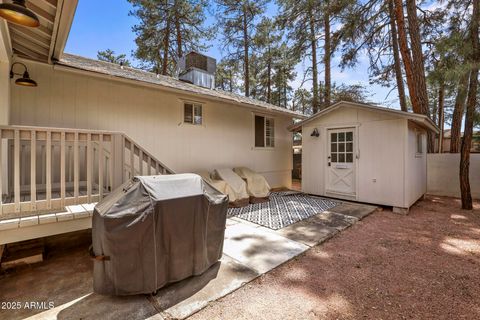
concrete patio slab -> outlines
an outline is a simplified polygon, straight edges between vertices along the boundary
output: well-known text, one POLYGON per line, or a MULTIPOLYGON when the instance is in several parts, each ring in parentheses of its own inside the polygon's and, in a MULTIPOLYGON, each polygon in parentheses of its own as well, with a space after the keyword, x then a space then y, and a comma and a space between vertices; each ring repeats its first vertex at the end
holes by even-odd
POLYGON ((121 297, 116 297, 104 296, 92 293, 65 305, 54 308, 43 313, 38 314, 31 318, 36 320, 59 319, 110 319, 114 320, 123 319, 144 319, 157 313, 158 312, 144 295, 140 295, 121 297))
POLYGON ((299 242, 311 247, 323 242, 339 232, 339 230, 335 228, 327 226, 326 224, 319 219, 315 219, 315 216, 310 218, 291 225, 277 231, 281 235, 285 237, 294 241, 299 242))
POLYGON ((329 211, 355 217, 361 220, 361 219, 375 211, 378 207, 369 205, 357 204, 356 204, 344 202, 343 203, 329 210, 329 211))
POLYGON ((203 308, 210 302, 218 299, 230 293, 260 275, 259 274, 236 261, 228 256, 224 255, 220 262, 211 267, 207 272, 200 276, 192 277, 180 282, 173 284, 162 289, 152 298, 156 300, 157 307, 163 310, 160 315, 165 318, 183 319, 203 308))
POLYGON ((325 211, 312 217, 311 221, 318 224, 322 224, 328 227, 334 228, 340 231, 350 226, 360 220, 355 217, 334 212, 329 211, 325 211))
POLYGON ((291 259, 308 249, 309 247, 305 245, 288 239, 272 232, 267 232, 259 228, 257 228, 241 223, 231 226, 226 229, 224 247, 224 253, 257 272, 262 274, 291 259))

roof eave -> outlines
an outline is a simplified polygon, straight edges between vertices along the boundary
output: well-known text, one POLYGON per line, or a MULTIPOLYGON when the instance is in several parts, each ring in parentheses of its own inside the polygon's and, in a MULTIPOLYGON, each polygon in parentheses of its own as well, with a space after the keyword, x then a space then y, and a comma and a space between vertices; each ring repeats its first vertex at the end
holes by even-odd
POLYGON ((344 101, 340 101, 335 103, 329 107, 308 118, 288 127, 288 130, 292 132, 297 132, 301 130, 301 127, 319 117, 320 117, 337 109, 343 105, 345 105, 356 108, 362 108, 380 112, 386 112, 394 114, 407 119, 411 120, 420 124, 424 127, 438 134, 440 130, 433 122, 431 119, 424 115, 412 113, 403 112, 399 110, 384 108, 377 106, 359 103, 344 101))
POLYGON ((100 78, 114 80, 135 85, 139 85, 157 89, 161 88, 161 89, 172 92, 185 94, 212 100, 217 101, 225 102, 259 111, 260 112, 285 116, 292 118, 302 119, 306 119, 307 116, 289 111, 276 110, 276 109, 260 106, 235 100, 197 92, 179 89, 172 86, 167 86, 140 80, 127 78, 95 71, 79 68, 65 64, 60 61, 54 65, 54 68, 61 71, 72 72, 91 76, 95 76, 100 78))

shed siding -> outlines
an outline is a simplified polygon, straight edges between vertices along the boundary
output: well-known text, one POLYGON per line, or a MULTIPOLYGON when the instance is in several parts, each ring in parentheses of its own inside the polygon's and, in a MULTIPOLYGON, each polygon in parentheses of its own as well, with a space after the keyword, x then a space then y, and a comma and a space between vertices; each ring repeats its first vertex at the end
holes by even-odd
POLYGON ((56 70, 49 66, 32 63, 28 65, 30 74, 40 85, 36 88, 11 87, 12 97, 10 123, 14 125, 26 125, 111 130, 124 132, 139 143, 161 161, 177 172, 188 172, 226 167, 246 166, 263 174, 272 186, 291 186, 292 152, 292 144, 291 133, 286 129, 291 123, 291 118, 275 115, 275 148, 267 150, 254 149, 253 112, 245 108, 200 98, 168 92, 159 89, 149 88, 127 84, 121 82, 56 70), (183 99, 203 102, 203 126, 196 126, 183 123, 183 99))
POLYGON ((406 199, 404 207, 409 207, 417 201, 427 190, 427 156, 426 152, 427 148, 427 134, 425 129, 419 127, 408 121, 408 148, 405 157, 406 168, 405 191, 406 199), (420 155, 417 154, 416 134, 418 130, 422 135, 423 153, 420 155))
POLYGON ((357 133, 357 153, 359 157, 356 170, 357 176, 357 201, 404 207, 404 156, 406 140, 406 131, 407 121, 393 115, 354 108, 340 108, 314 120, 303 127, 302 156, 302 189, 308 193, 325 195, 325 173, 327 156, 327 127, 349 127, 358 126, 357 133), (309 136, 315 127, 321 132, 319 138, 309 136))

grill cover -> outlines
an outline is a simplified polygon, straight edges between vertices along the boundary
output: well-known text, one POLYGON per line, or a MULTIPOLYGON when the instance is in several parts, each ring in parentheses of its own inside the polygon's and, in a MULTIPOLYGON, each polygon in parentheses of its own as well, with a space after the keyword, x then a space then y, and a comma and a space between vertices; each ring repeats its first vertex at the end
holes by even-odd
POLYGON ((200 176, 193 174, 178 174, 134 178, 113 192, 95 207, 92 225, 93 254, 98 258, 94 260, 94 291, 101 294, 112 295, 127 295, 154 292, 166 284, 184 279, 190 276, 201 274, 220 259, 222 255, 228 203, 228 198, 204 182, 200 176))

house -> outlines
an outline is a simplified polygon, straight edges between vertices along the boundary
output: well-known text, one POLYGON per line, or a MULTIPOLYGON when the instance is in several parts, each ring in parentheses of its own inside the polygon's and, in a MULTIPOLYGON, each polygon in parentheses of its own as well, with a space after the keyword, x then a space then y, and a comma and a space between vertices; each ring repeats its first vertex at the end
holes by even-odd
POLYGON ((0 17, 0 159, 1 163, 0 192, 2 199, 0 210, 0 244, 91 227, 91 209, 96 202, 133 175, 178 173, 241 166, 249 167, 265 176, 272 187, 290 187, 292 166, 292 135, 288 128, 295 118, 305 118, 301 114, 234 93, 213 89, 215 63, 212 59, 198 54, 187 55, 180 64, 183 68, 178 79, 118 65, 68 54, 63 51, 75 11, 77 1, 64 1, 62 6, 55 6, 55 1, 30 0, 30 9, 39 17, 40 27, 31 28, 10 24, 0 17))
POLYGON ((395 211, 405 211, 427 192, 427 179, 426 134, 428 130, 438 133, 436 125, 426 116, 365 104, 346 102, 339 102, 292 126, 291 131, 302 131, 302 191, 312 194, 395 207, 395 211))
MULTIPOLYGON (((480 131, 473 131, 471 151, 473 153, 480 153, 480 131)), ((448 129, 444 131, 443 140, 443 148, 441 152, 446 153, 450 152, 451 134, 451 129, 448 129)), ((437 137, 436 144, 438 147, 438 139, 437 137)), ((463 131, 461 134, 463 139, 463 131)))

